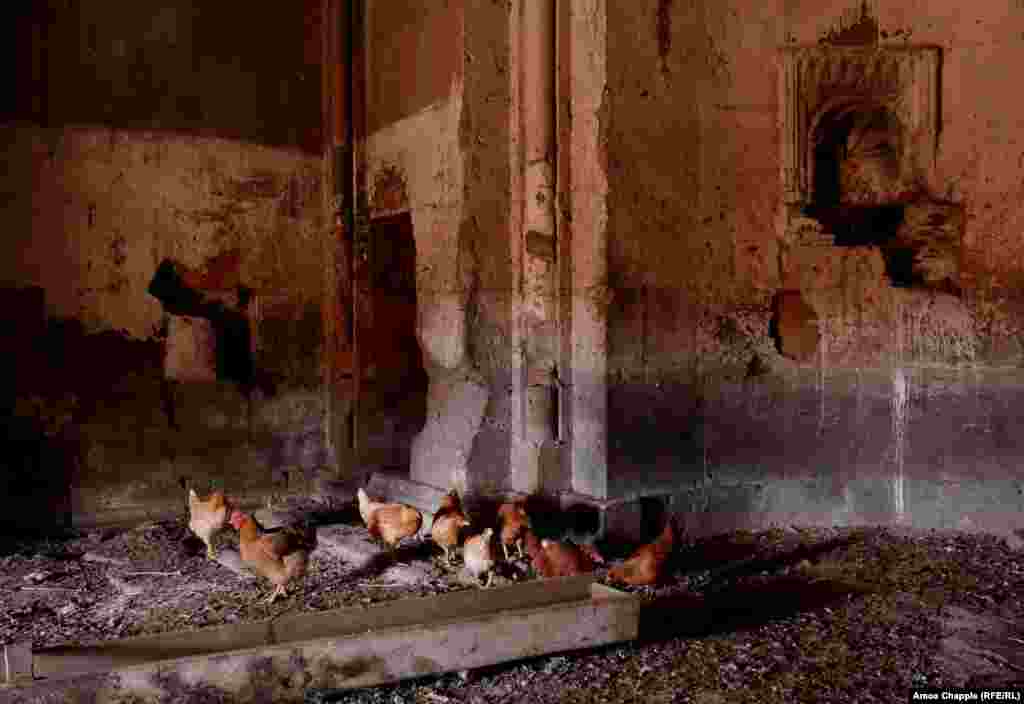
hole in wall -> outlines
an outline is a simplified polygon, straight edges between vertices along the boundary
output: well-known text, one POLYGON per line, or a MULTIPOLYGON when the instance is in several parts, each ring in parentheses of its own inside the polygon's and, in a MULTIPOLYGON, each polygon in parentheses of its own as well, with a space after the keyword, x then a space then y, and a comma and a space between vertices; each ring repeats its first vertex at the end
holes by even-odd
POLYGON ((903 154, 900 122, 885 106, 874 103, 855 102, 834 108, 820 117, 813 137, 812 197, 806 213, 823 222, 847 246, 880 245, 892 237, 902 220, 901 204, 906 200, 902 166, 903 154))
POLYGON ((803 213, 818 221, 826 233, 832 234, 834 246, 844 247, 879 247, 882 253, 891 285, 898 287, 927 286, 926 275, 919 265, 918 248, 905 237, 907 209, 919 196, 905 178, 903 136, 900 121, 886 106, 871 102, 853 102, 833 109, 822 116, 814 133, 812 183, 812 200, 803 213))
POLYGON ((819 321, 814 309, 807 303, 800 290, 783 290, 776 294, 773 301, 773 314, 770 324, 770 334, 778 351, 785 356, 806 363, 815 359, 820 341, 819 321))
POLYGON ((789 46, 782 50, 785 85, 780 97, 784 108, 783 197, 789 208, 786 228, 796 246, 875 247, 885 260, 887 278, 893 286, 923 288, 960 295, 959 266, 965 217, 962 205, 928 195, 926 174, 935 162, 939 131, 942 49, 934 46, 887 46, 877 44, 875 12, 863 4, 853 11, 840 29, 818 46, 789 46))
MULTIPOLYGON (((243 285, 235 286, 230 300, 223 300, 207 291, 195 288, 183 277, 184 266, 170 259, 164 259, 158 267, 146 291, 159 301, 167 315, 208 320, 213 332, 205 344, 213 346, 213 359, 215 378, 235 382, 247 396, 257 387, 267 396, 276 395, 276 385, 271 376, 256 367, 251 345, 252 329, 246 310, 252 297, 252 290, 243 285)), ((165 393, 165 401, 173 409, 173 397, 165 393)), ((195 374, 197 378, 202 374, 197 370, 186 370, 185 375, 195 374)), ((167 417, 175 425, 173 414, 169 409, 167 417)), ((164 337, 170 334, 169 327, 165 326, 164 337)), ((177 374, 177 370, 169 373, 177 374)))

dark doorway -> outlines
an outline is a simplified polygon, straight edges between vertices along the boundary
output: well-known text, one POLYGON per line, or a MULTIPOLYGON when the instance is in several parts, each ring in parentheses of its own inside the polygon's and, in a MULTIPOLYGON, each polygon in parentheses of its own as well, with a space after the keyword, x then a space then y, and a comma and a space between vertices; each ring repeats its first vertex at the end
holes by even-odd
POLYGON ((371 318, 369 328, 363 328, 361 350, 363 377, 360 410, 366 434, 362 462, 381 469, 409 472, 411 443, 425 423, 428 380, 416 334, 417 315, 416 252, 411 214, 404 214, 372 220, 369 272, 371 318))

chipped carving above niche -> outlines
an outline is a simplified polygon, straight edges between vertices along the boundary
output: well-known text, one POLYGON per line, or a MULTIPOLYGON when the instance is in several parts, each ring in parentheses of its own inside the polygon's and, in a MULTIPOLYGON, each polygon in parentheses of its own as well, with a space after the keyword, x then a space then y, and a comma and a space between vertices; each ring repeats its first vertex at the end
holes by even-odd
POLYGON ((790 204, 808 204, 813 200, 814 168, 814 150, 819 124, 827 115, 848 108, 880 108, 897 118, 900 127, 901 167, 905 177, 917 181, 933 166, 939 131, 939 73, 941 54, 938 47, 890 46, 871 45, 857 46, 816 45, 783 48, 781 52, 782 66, 780 73, 780 106, 782 129, 782 176, 785 201, 790 204))

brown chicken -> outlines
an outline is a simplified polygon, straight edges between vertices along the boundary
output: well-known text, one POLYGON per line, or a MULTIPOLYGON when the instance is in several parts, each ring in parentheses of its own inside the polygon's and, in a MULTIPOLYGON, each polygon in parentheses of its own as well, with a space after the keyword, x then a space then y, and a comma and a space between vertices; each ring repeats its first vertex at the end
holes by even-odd
POLYGON ((531 566, 536 574, 546 578, 578 575, 593 571, 597 564, 604 564, 604 559, 593 545, 579 545, 566 541, 540 540, 532 531, 528 530, 523 534, 527 553, 531 559, 531 566))
POLYGON ((543 548, 540 540, 529 528, 524 535, 525 550, 531 561, 531 566, 535 574, 541 577, 550 577, 555 576, 555 570, 547 553, 543 548))
POLYGON ((371 501, 364 490, 360 488, 358 492, 359 509, 371 537, 381 540, 393 551, 403 538, 416 536, 422 526, 423 517, 421 512, 410 506, 398 503, 383 503, 371 501))
POLYGON ((279 596, 287 596, 287 585, 305 576, 310 554, 316 547, 315 530, 309 526, 289 526, 262 534, 252 516, 235 510, 230 520, 232 526, 239 531, 239 551, 242 562, 272 583, 276 587, 266 602, 271 603, 279 596))
POLYGON ((216 551, 213 544, 213 540, 217 533, 226 527, 231 507, 223 492, 219 490, 212 491, 206 499, 200 499, 194 488, 189 488, 189 504, 190 518, 188 526, 193 533, 203 541, 206 546, 208 558, 215 559, 216 551))
POLYGON ((567 541, 554 541, 545 539, 541 541, 541 547, 547 558, 547 572, 544 576, 552 577, 571 576, 592 572, 598 563, 604 563, 603 559, 593 546, 587 545, 580 546, 567 541))
POLYGON ((466 568, 478 581, 482 575, 486 574, 487 578, 484 588, 491 587, 493 572, 497 557, 497 553, 492 543, 493 529, 488 527, 481 533, 466 540, 464 551, 464 559, 466 568))
POLYGON ((509 546, 513 544, 516 546, 518 557, 524 557, 524 542, 525 534, 530 525, 529 518, 522 502, 509 502, 501 505, 498 509, 498 514, 501 527, 500 539, 506 561, 510 559, 509 546))
POLYGON ((462 510, 461 502, 457 492, 453 488, 442 500, 441 505, 434 517, 431 528, 431 536, 434 542, 443 549, 446 563, 451 565, 451 558, 450 551, 458 547, 462 528, 471 524, 462 510))
POLYGON ((654 541, 639 548, 626 560, 609 571, 609 580, 636 586, 656 584, 663 578, 666 564, 674 548, 675 540, 674 530, 671 521, 668 521, 660 535, 654 541))

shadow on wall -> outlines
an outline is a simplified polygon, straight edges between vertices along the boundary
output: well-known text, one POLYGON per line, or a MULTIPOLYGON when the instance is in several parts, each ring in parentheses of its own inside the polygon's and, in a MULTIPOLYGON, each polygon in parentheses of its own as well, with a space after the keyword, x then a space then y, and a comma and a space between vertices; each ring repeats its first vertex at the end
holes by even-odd
POLYGON ((19 409, 3 418, 4 442, 0 451, 0 492, 6 499, 0 518, 0 531, 7 535, 57 534, 71 527, 71 488, 78 465, 78 446, 73 436, 66 435, 59 426, 47 425, 43 414, 22 415, 28 409, 19 409))
POLYGON ((0 354, 5 362, 0 369, 0 423, 4 427, 0 445, 0 495, 6 499, 0 518, 0 522, 8 532, 53 532, 69 525, 71 513, 70 492, 79 472, 82 446, 78 428, 83 420, 92 416, 100 405, 118 396, 120 382, 127 377, 158 374, 161 366, 161 345, 155 341, 136 341, 112 331, 89 335, 78 320, 47 319, 44 292, 39 288, 0 288, 0 354))
POLYGON ((40 288, 0 289, 0 422, 0 524, 21 530, 58 529, 72 520, 77 524, 180 508, 176 482, 182 476, 203 480, 214 477, 235 491, 303 490, 326 463, 320 430, 322 419, 314 385, 320 363, 316 348, 321 336, 319 311, 287 301, 274 309, 260 307, 259 357, 254 354, 250 322, 244 310, 247 290, 198 292, 174 278, 174 264, 161 267, 167 279, 155 286, 168 310, 205 316, 192 319, 216 331, 204 338, 209 356, 201 360, 209 383, 171 384, 165 376, 167 340, 157 332, 142 341, 112 330, 91 334, 79 319, 48 318, 44 291, 40 288), (263 392, 245 398, 235 390, 263 392))
POLYGON ((609 427, 614 429, 609 441, 609 463, 612 468, 635 469, 653 466, 662 458, 670 457, 683 464, 698 464, 702 454, 701 427, 703 420, 703 404, 690 385, 622 384, 609 388, 609 427))

